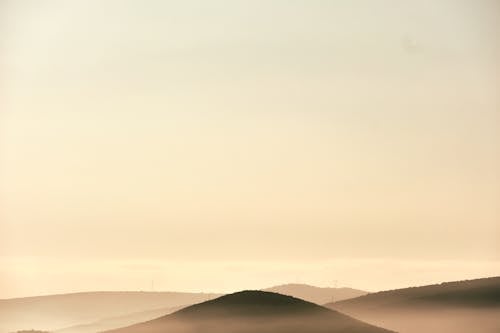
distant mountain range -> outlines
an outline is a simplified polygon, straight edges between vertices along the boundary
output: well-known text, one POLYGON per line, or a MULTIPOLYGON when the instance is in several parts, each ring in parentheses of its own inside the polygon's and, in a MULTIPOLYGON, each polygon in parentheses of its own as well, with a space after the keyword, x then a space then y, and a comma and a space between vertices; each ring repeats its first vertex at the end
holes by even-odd
POLYGON ((328 304, 326 306, 370 323, 402 332, 412 333, 429 332, 452 333, 466 333, 473 332, 496 333, 500 332, 500 277, 480 279, 445 283, 433 285, 377 292, 356 298, 328 304))
MULTIPOLYGON (((25 329, 36 329, 53 332, 60 329, 83 324, 93 324, 98 321, 105 320, 113 320, 120 316, 137 316, 140 312, 163 309, 168 312, 151 314, 156 317, 172 311, 168 309, 202 302, 220 296, 220 294, 188 293, 172 292, 85 292, 78 293, 19 298, 0 300, 0 333, 7 333, 25 329)), ((139 316, 141 321, 154 318, 139 316)), ((105 329, 120 327, 122 320, 118 326, 106 327, 105 329)), ((126 319, 124 325, 131 324, 126 319)), ((81 332, 89 332, 87 329, 81 332)))
POLYGON ((339 301, 354 298, 368 294, 368 292, 356 289, 348 288, 324 288, 312 286, 304 284, 286 284, 264 289, 264 290, 298 298, 321 305, 326 303, 339 301))
MULTIPOLYGON (((0 300, 0 333, 9 333, 17 330, 35 328, 60 333, 93 333, 125 326, 153 319, 170 313, 183 307, 218 297, 223 294, 217 294, 166 292, 85 292, 78 293, 19 298, 0 300)), ((300 284, 288 284, 265 289, 271 291, 289 295, 319 304, 325 303, 332 300, 339 300, 366 294, 366 292, 348 288, 322 288, 300 284)))
POLYGON ((255 332, 262 333, 341 333, 388 333, 388 330, 372 326, 334 311, 300 299, 275 293, 260 291, 242 291, 188 307, 169 315, 146 322, 107 332, 105 333, 161 333, 165 332, 174 333, 251 333, 255 332))
POLYGON ((500 277, 444 283, 434 285, 385 291, 369 294, 363 291, 347 288, 321 288, 298 284, 289 284, 268 288, 263 291, 247 291, 223 296, 218 294, 164 292, 91 292, 0 300, 0 333, 8 333, 30 328, 57 333, 91 333, 107 331, 114 333, 155 333, 168 327, 169 333, 227 332, 238 333, 271 332, 275 333, 356 332, 388 332, 377 327, 405 333, 437 332, 442 333, 500 333, 500 277), (318 306, 326 302, 325 307, 318 306))

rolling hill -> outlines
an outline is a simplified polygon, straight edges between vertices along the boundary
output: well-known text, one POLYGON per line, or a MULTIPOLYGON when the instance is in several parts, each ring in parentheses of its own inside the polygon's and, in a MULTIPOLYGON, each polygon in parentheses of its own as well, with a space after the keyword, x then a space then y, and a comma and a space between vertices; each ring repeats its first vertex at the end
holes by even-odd
MULTIPOLYGON (((55 331, 55 333, 93 333, 122 327, 146 321, 166 315, 178 310, 183 307, 175 307, 173 308, 163 308, 133 313, 126 315, 107 318, 94 322, 76 325, 55 331)), ((265 289, 264 290, 294 297, 318 304, 323 304, 332 299, 340 300, 347 299, 367 294, 363 291, 349 288, 323 288, 302 284, 287 284, 265 289)))
MULTIPOLYGON (((163 292, 85 292, 79 293, 8 299, 0 299, 0 333, 6 333, 33 328, 48 331, 55 331, 62 328, 96 322, 108 318, 131 315, 141 312, 162 309, 183 306, 208 300, 219 296, 218 294, 163 292)), ((169 312, 165 312, 161 314, 155 313, 159 316, 169 312)), ((143 317, 138 321, 149 319, 143 317)), ((127 321, 123 325, 131 323, 127 321)))
POLYGON ((500 332, 500 277, 488 278, 444 283, 426 286, 385 291, 371 294, 343 301, 327 304, 326 306, 370 323, 402 332, 414 333, 421 332, 437 332, 448 333, 475 332, 496 333, 500 332))
POLYGON ((169 315, 146 322, 115 330, 110 331, 106 333, 157 333, 163 332, 176 333, 194 333, 198 332, 211 333, 248 333, 252 332, 267 333, 333 333, 337 332, 350 333, 377 333, 390 332, 384 329, 372 326, 337 312, 303 300, 275 293, 260 291, 242 291, 188 307, 169 315))
POLYGON ((334 301, 339 301, 354 298, 368 294, 368 292, 350 288, 324 288, 303 284, 286 284, 264 289, 264 291, 274 292, 298 298, 321 305, 327 303, 334 301))
MULTIPOLYGON (((220 296, 222 294, 211 294, 168 292, 84 292, 66 294, 7 299, 0 299, 0 333, 9 333, 17 330, 34 328, 48 330, 59 333, 94 333, 99 331, 108 330, 134 324, 166 315, 180 308, 220 296)), ((303 284, 287 284, 265 289, 266 290, 300 298, 318 304, 323 304, 333 299, 340 300, 359 296, 367 293, 362 291, 348 288, 321 288, 303 284)))

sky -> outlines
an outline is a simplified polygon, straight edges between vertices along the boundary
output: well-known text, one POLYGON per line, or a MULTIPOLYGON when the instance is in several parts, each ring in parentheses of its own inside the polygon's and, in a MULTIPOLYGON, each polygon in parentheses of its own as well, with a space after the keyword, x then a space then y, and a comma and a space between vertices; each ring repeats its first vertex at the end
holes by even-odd
POLYGON ((327 286, 346 286, 373 291, 445 281, 500 275, 500 4, 495 0, 383 1, 231 1, 5 0, 0 2, 0 298, 93 290, 170 290, 224 292, 296 282, 327 286))

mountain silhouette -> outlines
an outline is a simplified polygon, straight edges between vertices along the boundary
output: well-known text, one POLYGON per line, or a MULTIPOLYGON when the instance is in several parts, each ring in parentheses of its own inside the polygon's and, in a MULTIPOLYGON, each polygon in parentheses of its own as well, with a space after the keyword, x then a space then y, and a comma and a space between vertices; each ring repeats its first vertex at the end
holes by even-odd
POLYGON ((334 301, 339 301, 354 298, 368 294, 368 292, 350 288, 339 288, 317 287, 305 284, 284 284, 265 289, 262 290, 292 296, 298 298, 321 305, 334 301))
POLYGON ((275 293, 260 291, 242 291, 202 303, 190 306, 174 313, 154 320, 107 332, 108 333, 158 333, 162 332, 177 333, 249 333, 253 332, 264 333, 332 333, 338 332, 349 333, 382 333, 390 331, 364 323, 353 318, 300 299, 275 293))
MULTIPOLYGON (((103 291, 99 292, 85 292, 6 299, 0 299, 0 333, 7 333, 32 327, 58 333, 93 333, 117 328, 142 322, 163 316, 190 305, 220 296, 223 294, 214 294, 171 292, 116 292, 103 291)), ((318 304, 323 304, 329 301, 356 297, 367 293, 356 289, 346 288, 322 288, 301 284, 287 284, 265 289, 266 290, 300 298, 318 304)))
POLYGON ((473 280, 450 282, 425 286, 392 290, 374 293, 359 297, 326 305, 326 307, 339 311, 376 325, 399 331, 411 333, 426 332, 457 333, 474 332, 496 333, 500 332, 500 277, 494 277, 473 280))

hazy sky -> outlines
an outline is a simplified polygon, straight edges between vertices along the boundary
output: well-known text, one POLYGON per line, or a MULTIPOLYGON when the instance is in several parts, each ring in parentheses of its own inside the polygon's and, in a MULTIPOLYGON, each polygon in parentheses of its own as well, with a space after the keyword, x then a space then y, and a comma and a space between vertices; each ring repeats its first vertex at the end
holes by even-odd
POLYGON ((500 5, 498 1, 308 1, 4 1, 0 1, 0 298, 81 290, 148 289, 153 278, 157 289, 227 291, 293 282, 333 285, 335 280, 344 285, 372 290, 500 274, 500 5))

